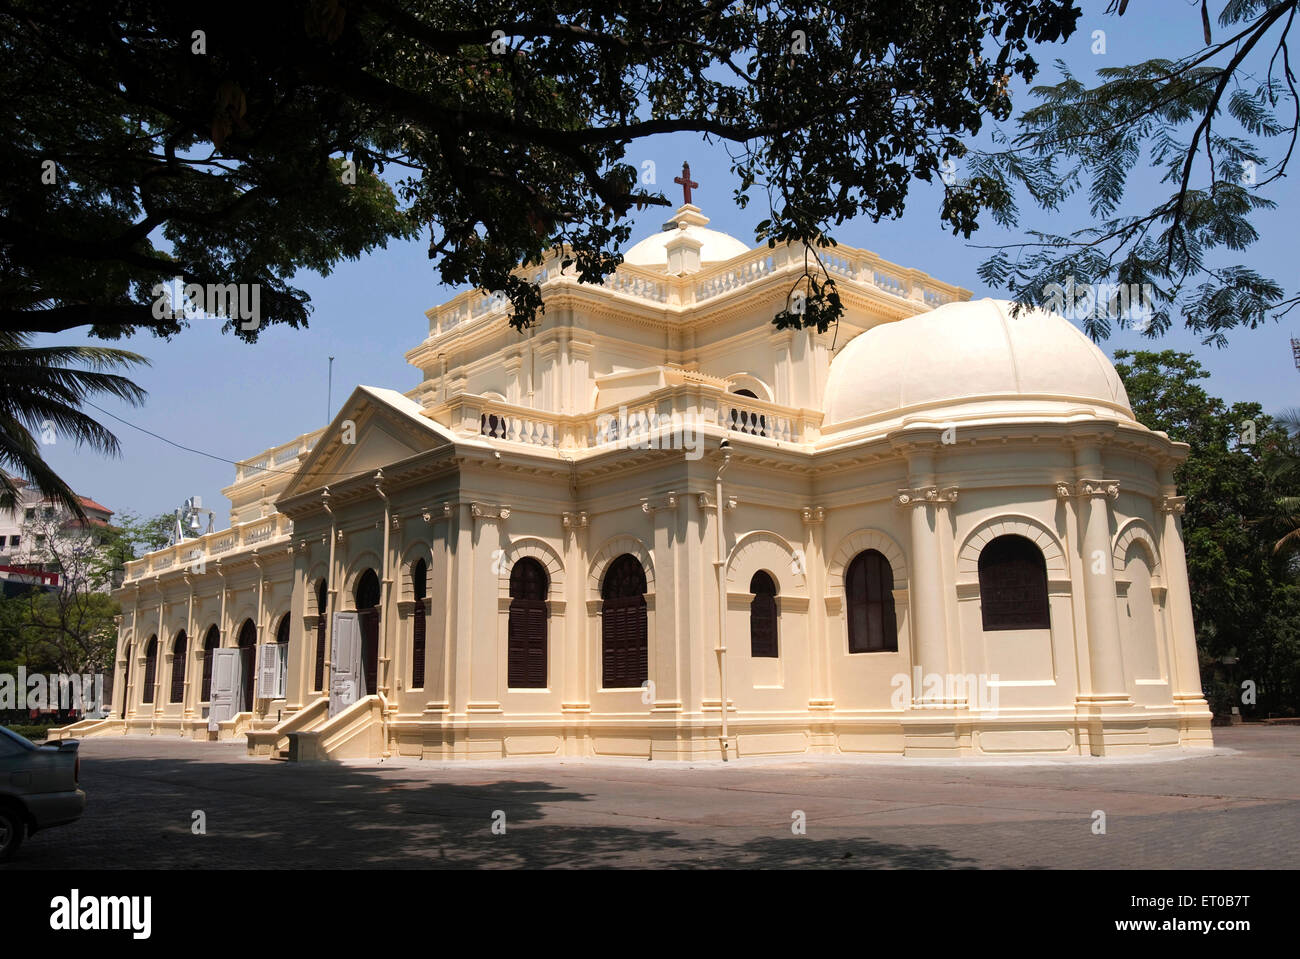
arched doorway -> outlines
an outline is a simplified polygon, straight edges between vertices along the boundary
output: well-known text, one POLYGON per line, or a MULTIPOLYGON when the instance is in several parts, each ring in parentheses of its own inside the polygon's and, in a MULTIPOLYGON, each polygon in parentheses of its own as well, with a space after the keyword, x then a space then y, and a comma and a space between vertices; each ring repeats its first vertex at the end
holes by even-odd
POLYGON ((251 619, 246 619, 239 632, 237 645, 240 650, 241 682, 241 701, 237 711, 242 712, 252 711, 253 705, 256 646, 256 627, 251 619))
POLYGON ((317 614, 315 659, 313 679, 314 684, 313 689, 318 692, 324 688, 324 668, 326 660, 326 633, 328 614, 327 580, 323 577, 319 582, 317 588, 317 614))
POLYGON ((220 636, 218 627, 214 624, 209 628, 204 641, 204 648, 203 670, 200 695, 200 702, 207 703, 211 701, 212 675, 214 651, 220 646, 220 636))
POLYGON ((378 577, 373 569, 367 569, 358 581, 354 594, 362 641, 362 666, 366 695, 372 695, 378 692, 377 673, 381 591, 378 577))
POLYGON ((153 704, 156 679, 156 672, 158 652, 158 644, 156 635, 149 639, 146 649, 146 662, 144 680, 144 687, 142 691, 141 704, 153 704))

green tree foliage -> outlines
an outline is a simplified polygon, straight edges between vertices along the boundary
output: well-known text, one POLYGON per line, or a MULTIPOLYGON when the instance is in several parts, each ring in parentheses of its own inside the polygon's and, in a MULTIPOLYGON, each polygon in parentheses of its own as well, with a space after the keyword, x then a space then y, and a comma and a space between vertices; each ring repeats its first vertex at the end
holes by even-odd
MULTIPOLYGON (((1225 331, 1241 325, 1254 328, 1300 304, 1300 295, 1235 259, 1259 237, 1252 217, 1275 206, 1267 188, 1286 174, 1300 127, 1300 102, 1287 44, 1300 0, 1227 0, 1221 4, 1216 37, 1204 0, 1199 7, 1172 4, 1167 16, 1200 18, 1205 46, 1177 59, 1158 59, 1097 70, 1098 83, 1086 83, 1059 61, 1060 82, 1031 90, 1038 103, 1020 115, 1016 134, 996 136, 996 149, 971 153, 972 175, 1006 185, 1005 191, 989 193, 991 213, 1007 227, 1022 221, 1017 195, 1058 218, 1067 198, 1086 193, 1090 221, 1070 231, 1028 229, 1026 242, 1004 246, 980 267, 983 281, 1010 290, 1023 303, 1049 305, 1052 284, 1111 285, 1111 291, 1081 308, 1084 329, 1095 338, 1109 337, 1115 319, 1125 319, 1117 287, 1146 289, 1152 306, 1139 327, 1153 339, 1169 329, 1177 316, 1207 344, 1226 345, 1225 331)), ((1122 17, 1128 0, 1112 0, 1107 11, 1122 17)))
POLYGON ((80 408, 90 396, 109 396, 138 406, 143 400, 146 392, 126 377, 114 371, 149 362, 146 358, 128 351, 96 346, 63 346, 31 347, 29 334, 0 330, 0 509, 13 509, 18 491, 7 470, 26 478, 45 496, 85 521, 85 512, 75 492, 48 466, 40 452, 41 445, 69 441, 78 446, 87 445, 99 452, 116 455, 119 449, 117 437, 80 408))
MULTIPOLYGON (((1256 683, 1259 712, 1293 715, 1300 709, 1300 590, 1289 558, 1273 549, 1278 530, 1287 520, 1283 498, 1295 489, 1279 484, 1275 457, 1291 449, 1290 436, 1255 403, 1227 403, 1208 394, 1198 382, 1209 375, 1190 353, 1118 350, 1115 362, 1138 421, 1190 446, 1188 458, 1174 473, 1180 493, 1188 497, 1183 527, 1194 614, 1207 690, 1226 672, 1210 665, 1228 655, 1237 657, 1233 678, 1256 683)), ((1245 714, 1253 711, 1249 704, 1241 706, 1245 714)))
POLYGON ((148 552, 163 548, 170 544, 172 537, 173 518, 165 513, 146 519, 128 511, 116 515, 114 523, 101 532, 100 547, 95 556, 92 566, 92 574, 99 583, 116 584, 124 573, 126 563, 148 552))
MULTIPOLYGON (((0 117, 0 321, 27 330, 58 331, 90 323, 93 335, 114 337, 145 329, 167 336, 186 326, 185 318, 155 315, 156 286, 178 276, 188 284, 259 284, 260 324, 224 320, 225 328, 251 341, 269 324, 301 325, 308 316, 308 296, 290 282, 300 267, 324 272, 393 238, 425 235, 443 282, 505 292, 513 303, 516 327, 534 323, 542 303, 536 287, 512 272, 556 249, 566 249, 583 281, 598 282, 616 267, 634 209, 670 203, 627 153, 628 146, 652 135, 685 131, 725 143, 732 152, 740 206, 757 198, 756 234, 760 239, 805 241, 817 250, 833 242, 828 231, 852 216, 899 216, 914 178, 929 182, 988 118, 1010 117, 1009 82, 1038 70, 1029 47, 1068 38, 1081 11, 1069 0, 918 0, 902 3, 669 0, 651 5, 442 0, 236 0, 209 8, 163 0, 0 0, 0 79, 9 107, 0 117)), ((969 236, 983 207, 1003 189, 996 180, 976 177, 945 191, 942 221, 969 236)), ((825 328, 842 309, 825 272, 813 264, 806 310, 778 320, 825 328)))

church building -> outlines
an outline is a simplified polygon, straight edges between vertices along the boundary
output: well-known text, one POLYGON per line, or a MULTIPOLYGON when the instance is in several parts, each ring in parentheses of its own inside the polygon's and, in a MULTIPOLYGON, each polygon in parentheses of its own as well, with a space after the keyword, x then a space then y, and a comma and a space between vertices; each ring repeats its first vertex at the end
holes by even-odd
POLYGON ((636 243, 604 285, 580 283, 558 256, 520 273, 540 283, 546 311, 533 329, 514 331, 505 299, 472 290, 426 312, 427 327, 405 357, 419 373, 413 389, 358 386, 328 425, 239 463, 229 488, 230 526, 128 563, 110 717, 69 726, 60 735, 138 734, 246 741, 251 754, 279 759, 585 757, 686 760, 830 754, 922 757, 1112 755, 1211 745, 1210 714, 1202 694, 1174 471, 1188 448, 1136 422, 1117 373, 1099 348, 1063 317, 988 299, 846 245, 817 251, 845 306, 844 319, 824 334, 773 327, 804 270, 804 248, 750 246, 716 230, 688 197, 663 230, 636 243))

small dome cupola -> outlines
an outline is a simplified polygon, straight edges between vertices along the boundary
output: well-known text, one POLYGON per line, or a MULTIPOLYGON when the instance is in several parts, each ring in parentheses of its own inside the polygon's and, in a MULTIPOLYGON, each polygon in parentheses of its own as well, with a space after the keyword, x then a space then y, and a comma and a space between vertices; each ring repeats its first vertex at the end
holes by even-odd
POLYGON ((658 233, 641 240, 624 253, 624 262, 630 265, 651 268, 661 268, 670 275, 689 275, 708 265, 724 262, 749 252, 750 247, 738 239, 725 233, 706 228, 710 221, 691 200, 691 191, 700 185, 691 179, 689 165, 684 163, 682 176, 673 181, 683 186, 683 203, 658 233))

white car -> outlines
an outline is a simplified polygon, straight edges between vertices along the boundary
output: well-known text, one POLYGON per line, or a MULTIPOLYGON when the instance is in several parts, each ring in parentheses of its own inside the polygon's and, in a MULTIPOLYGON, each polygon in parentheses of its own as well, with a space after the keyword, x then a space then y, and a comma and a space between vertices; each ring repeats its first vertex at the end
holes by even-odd
POLYGON ((71 740, 56 745, 38 746, 8 728, 0 726, 0 862, 9 859, 27 836, 40 830, 78 820, 85 808, 86 795, 79 787, 79 742, 71 740))

